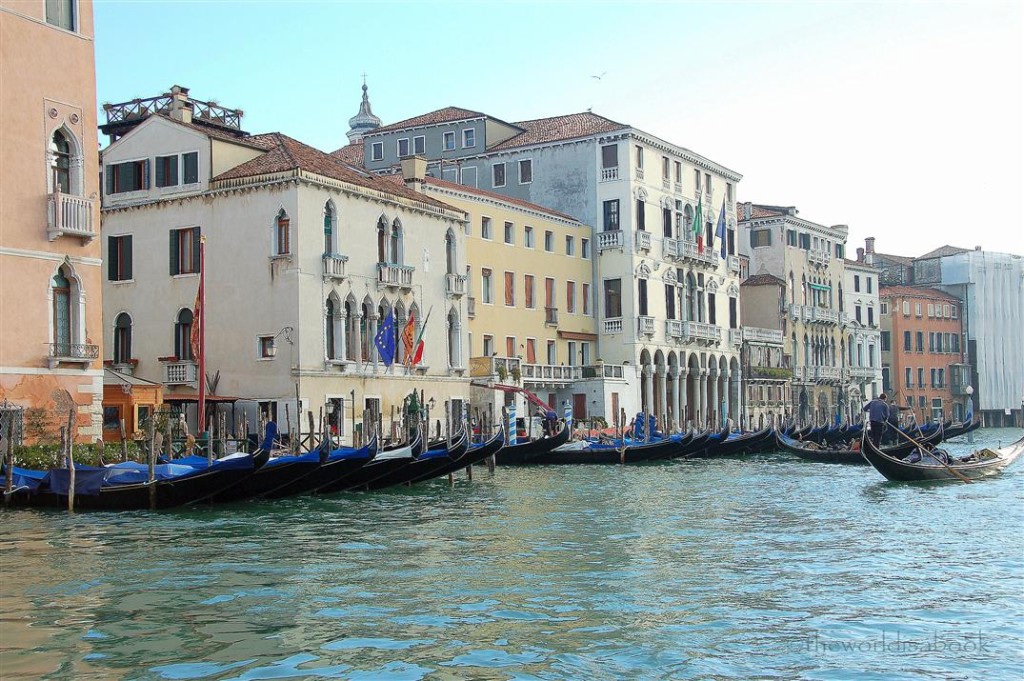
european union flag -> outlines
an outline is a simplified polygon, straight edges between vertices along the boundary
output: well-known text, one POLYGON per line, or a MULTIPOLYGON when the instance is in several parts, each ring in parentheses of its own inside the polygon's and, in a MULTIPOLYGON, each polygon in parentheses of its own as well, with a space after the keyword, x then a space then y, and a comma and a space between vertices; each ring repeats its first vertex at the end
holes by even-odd
POLYGON ((389 368, 394 361, 396 349, 396 335, 395 322, 393 312, 390 312, 380 326, 374 340, 374 344, 378 351, 385 366, 389 368))

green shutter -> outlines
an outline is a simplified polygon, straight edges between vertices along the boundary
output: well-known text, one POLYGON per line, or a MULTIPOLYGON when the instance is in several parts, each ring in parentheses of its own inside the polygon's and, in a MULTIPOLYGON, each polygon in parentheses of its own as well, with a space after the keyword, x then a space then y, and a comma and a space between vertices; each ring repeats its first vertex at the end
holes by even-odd
POLYGON ((143 163, 142 189, 150 189, 150 160, 146 159, 143 163))
POLYGON ((133 258, 132 235, 122 236, 122 257, 123 267, 122 278, 126 280, 133 279, 133 258))
POLYGON ((157 187, 162 187, 166 186, 166 178, 165 176, 163 159, 158 157, 155 166, 155 183, 157 187))
POLYGON ((172 229, 169 233, 170 234, 169 247, 169 253, 170 263, 169 272, 172 277, 180 273, 178 246, 178 234, 179 230, 172 229))
POLYGON ((115 177, 116 167, 111 165, 105 165, 106 192, 109 196, 115 192, 115 177))
POLYGON ((200 247, 201 227, 194 227, 192 233, 193 262, 195 267, 194 271, 198 273, 202 265, 200 258, 200 254, 201 252, 200 247))
POLYGON ((168 170, 169 177, 167 181, 167 186, 177 186, 179 183, 178 160, 178 155, 169 157, 169 166, 168 170))
POLYGON ((116 241, 117 237, 108 236, 107 262, 108 264, 108 281, 117 281, 117 260, 115 256, 116 248, 116 241))
POLYGON ((198 182, 198 152, 191 152, 184 154, 183 160, 184 184, 192 184, 198 182))

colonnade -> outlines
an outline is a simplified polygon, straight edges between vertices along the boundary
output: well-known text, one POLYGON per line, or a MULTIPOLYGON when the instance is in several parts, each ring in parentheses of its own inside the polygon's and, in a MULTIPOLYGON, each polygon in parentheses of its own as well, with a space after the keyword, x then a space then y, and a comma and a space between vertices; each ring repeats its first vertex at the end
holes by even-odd
POLYGON ((734 427, 738 427, 741 413, 741 395, 742 373, 737 366, 722 369, 718 367, 702 368, 644 364, 642 368, 642 411, 654 414, 663 428, 673 431, 684 430, 689 427, 722 427, 732 418, 734 427))

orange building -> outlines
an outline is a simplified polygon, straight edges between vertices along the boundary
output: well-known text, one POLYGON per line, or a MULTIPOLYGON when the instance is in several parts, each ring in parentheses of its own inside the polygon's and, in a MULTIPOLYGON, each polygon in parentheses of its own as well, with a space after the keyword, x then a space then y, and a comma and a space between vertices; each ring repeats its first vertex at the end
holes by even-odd
POLYGON ((884 389, 903 407, 911 407, 918 423, 964 417, 966 399, 962 389, 964 363, 960 300, 936 289, 902 286, 882 287, 879 294, 881 308, 883 379, 884 389))
POLYGON ((101 291, 102 266, 100 240, 95 68, 92 1, 64 0, 56 2, 0 0, 0 191, 0 409, 11 411, 20 427, 15 432, 16 441, 54 440, 72 408, 75 412, 75 435, 77 442, 95 442, 101 435, 102 366, 101 361, 102 318, 101 291))

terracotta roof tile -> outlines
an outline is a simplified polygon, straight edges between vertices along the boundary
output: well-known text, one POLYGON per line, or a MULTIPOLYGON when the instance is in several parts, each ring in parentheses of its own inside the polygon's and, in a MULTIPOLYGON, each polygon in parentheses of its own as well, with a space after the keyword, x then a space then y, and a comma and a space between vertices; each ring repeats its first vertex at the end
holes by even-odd
POLYGON ((912 265, 914 258, 910 257, 890 254, 875 253, 874 256, 881 259, 905 265, 912 265))
POLYGON ((772 285, 785 286, 786 282, 782 279, 774 275, 766 273, 759 274, 756 274, 749 277, 741 283, 741 286, 755 286, 772 285))
POLYGON ((331 155, 309 146, 280 133, 251 136, 254 141, 270 146, 266 152, 215 177, 212 181, 249 177, 300 169, 366 188, 404 197, 440 208, 462 212, 430 196, 411 190, 405 186, 386 181, 380 177, 349 166, 331 155))
POLYGON ((228 129, 195 123, 185 123, 175 119, 166 114, 152 114, 178 125, 182 126, 213 138, 258 148, 267 148, 264 144, 255 139, 259 136, 253 136, 248 133, 241 131, 234 133, 228 129))
POLYGON ((902 285, 895 286, 884 286, 879 289, 879 298, 895 296, 901 296, 913 298, 946 300, 953 301, 960 300, 954 296, 939 290, 931 288, 918 287, 902 285))
POLYGON ((384 126, 376 128, 365 134, 369 135, 396 130, 476 118, 485 117, 483 113, 455 107, 446 107, 441 109, 384 126))
POLYGON ((952 255, 956 255, 961 253, 968 252, 969 249, 962 248, 949 245, 945 245, 918 257, 918 259, 924 259, 940 257, 952 255))
MULTIPOLYGON (((582 222, 573 216, 516 198, 511 197, 495 192, 467 186, 428 176, 425 180, 426 184, 454 190, 498 200, 530 210, 545 213, 553 217, 574 222, 583 226, 582 222)), ((388 181, 398 184, 404 184, 404 180, 400 174, 385 176, 388 181)))
POLYGON ((627 128, 630 126, 615 122, 591 112, 579 113, 512 123, 513 126, 523 128, 524 132, 489 148, 488 152, 542 143, 587 137, 593 135, 627 128))
POLYGON ((331 152, 330 155, 347 164, 359 167, 363 167, 364 163, 364 145, 360 141, 359 143, 351 144, 331 152))
POLYGON ((741 203, 737 205, 737 219, 741 221, 749 219, 754 219, 770 217, 777 217, 787 215, 787 210, 782 207, 754 204, 750 204, 751 208, 751 214, 750 218, 744 218, 746 203, 741 203))

